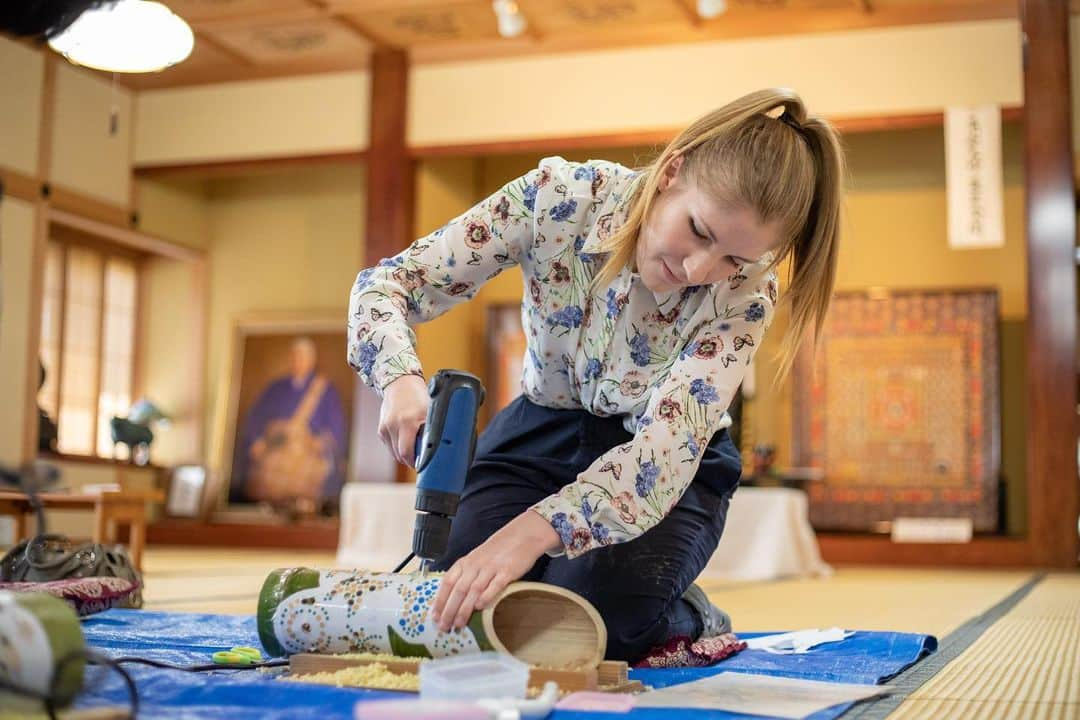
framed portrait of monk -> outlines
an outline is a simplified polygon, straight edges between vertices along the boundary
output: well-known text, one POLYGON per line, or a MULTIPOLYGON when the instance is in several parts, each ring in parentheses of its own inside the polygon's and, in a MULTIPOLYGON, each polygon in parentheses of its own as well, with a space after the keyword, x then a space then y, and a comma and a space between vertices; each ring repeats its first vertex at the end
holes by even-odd
POLYGON ((333 514, 348 471, 355 375, 345 361, 346 334, 343 320, 314 314, 294 317, 272 316, 246 318, 235 323, 230 362, 231 370, 225 440, 220 457, 228 475, 228 500, 230 505, 262 503, 300 515, 333 514))

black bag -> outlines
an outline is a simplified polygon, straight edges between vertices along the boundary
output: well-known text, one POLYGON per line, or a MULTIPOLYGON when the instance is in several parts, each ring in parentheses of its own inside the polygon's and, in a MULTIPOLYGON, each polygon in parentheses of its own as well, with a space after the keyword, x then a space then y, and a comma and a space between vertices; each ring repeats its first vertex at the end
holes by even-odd
POLYGON ((0 561, 0 582, 46 582, 74 578, 99 577, 116 577, 133 582, 140 588, 124 603, 123 607, 138 608, 142 606, 141 586, 142 580, 125 550, 118 546, 108 546, 98 543, 87 543, 74 547, 66 536, 53 534, 40 534, 35 537, 17 544, 0 561))

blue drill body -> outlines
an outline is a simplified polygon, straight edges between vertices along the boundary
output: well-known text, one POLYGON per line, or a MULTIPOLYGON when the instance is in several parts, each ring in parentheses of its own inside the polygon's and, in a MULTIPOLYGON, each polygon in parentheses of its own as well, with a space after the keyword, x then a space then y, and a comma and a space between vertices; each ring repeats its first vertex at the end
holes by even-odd
POLYGON ((455 514, 475 449, 477 416, 484 399, 484 388, 476 376, 456 370, 441 370, 431 378, 428 388, 431 399, 426 422, 417 440, 417 491, 415 508, 417 512, 412 552, 425 563, 441 558, 446 552, 452 518, 455 514))

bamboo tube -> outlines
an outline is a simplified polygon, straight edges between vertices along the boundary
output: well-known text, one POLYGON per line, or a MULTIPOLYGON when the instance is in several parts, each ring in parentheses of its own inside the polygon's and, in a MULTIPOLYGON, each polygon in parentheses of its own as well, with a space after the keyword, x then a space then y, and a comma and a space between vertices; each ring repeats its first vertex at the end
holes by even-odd
POLYGON ((605 626, 596 609, 574 592, 541 583, 512 583, 486 610, 474 612, 465 628, 444 634, 427 617, 441 582, 441 575, 399 574, 295 568, 273 571, 265 581, 258 602, 257 625, 265 651, 276 656, 303 653, 333 654, 354 652, 387 653, 404 657, 442 657, 486 650, 503 651, 531 664, 554 668, 596 667, 602 661, 607 639, 605 626))

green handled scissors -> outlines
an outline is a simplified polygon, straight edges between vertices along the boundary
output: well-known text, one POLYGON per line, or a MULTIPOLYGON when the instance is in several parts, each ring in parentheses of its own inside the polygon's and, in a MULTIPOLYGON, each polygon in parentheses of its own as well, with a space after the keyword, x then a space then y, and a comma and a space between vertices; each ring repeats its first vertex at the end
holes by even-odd
POLYGON ((227 651, 219 651, 212 654, 212 659, 215 664, 226 666, 247 666, 262 662, 263 658, 261 653, 258 649, 247 646, 236 646, 227 651))

